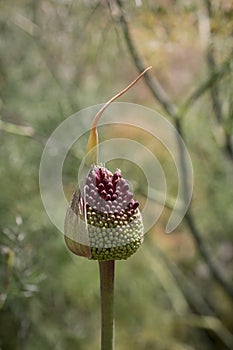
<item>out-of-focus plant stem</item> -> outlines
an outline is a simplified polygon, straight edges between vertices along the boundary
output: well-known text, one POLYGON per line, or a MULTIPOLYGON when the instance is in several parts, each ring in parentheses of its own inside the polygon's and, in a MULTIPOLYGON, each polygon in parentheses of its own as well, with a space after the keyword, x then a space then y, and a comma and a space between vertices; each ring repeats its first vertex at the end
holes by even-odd
POLYGON ((8 133, 15 134, 15 135, 32 137, 33 136, 35 132, 33 128, 29 126, 26 126, 18 125, 1 120, 0 121, 0 130, 2 130, 8 133))
MULTIPOLYGON (((218 126, 222 132, 223 136, 223 149, 228 157, 232 161, 233 159, 233 148, 232 137, 231 132, 228 132, 228 128, 226 126, 226 121, 224 121, 224 115, 222 103, 221 99, 220 88, 219 84, 212 84, 210 88, 210 92, 212 104, 212 108, 214 113, 216 122, 218 126)), ((218 65, 215 58, 215 49, 213 37, 213 30, 210 24, 209 37, 209 44, 207 48, 206 59, 210 77, 217 73, 218 65)), ((211 22, 213 17, 213 8, 211 0, 203 0, 206 8, 206 16, 208 21, 211 22)), ((231 112, 227 116, 228 122, 231 117, 231 112)), ((231 58, 232 56, 232 49, 231 51, 231 58)), ((232 66, 229 64, 230 68, 232 66)))
POLYGON ((3 289, 0 294, 0 311, 2 307, 3 307, 7 297, 7 293, 10 282, 10 278, 11 278, 14 260, 14 252, 8 247, 3 247, 2 249, 4 254, 6 255, 6 267, 5 278, 3 286, 3 289))
MULTIPOLYGON (((233 287, 227 280, 216 265, 213 262, 200 232, 196 224, 191 208, 190 209, 185 216, 185 220, 194 239, 197 247, 210 272, 215 280, 223 289, 228 296, 233 300, 233 287)), ((200 90, 195 98, 188 100, 188 104, 181 114, 179 113, 180 109, 172 103, 167 95, 162 88, 157 80, 147 73, 144 77, 146 83, 153 95, 157 100, 166 112, 173 120, 176 128, 182 138, 184 138, 183 129, 181 123, 185 113, 195 100, 200 97, 202 92, 206 91, 206 89, 200 90)), ((134 44, 130 31, 129 26, 124 9, 123 2, 120 0, 116 0, 116 5, 119 10, 115 19, 122 29, 126 44, 136 67, 141 72, 145 67, 143 60, 136 47, 134 44)), ((185 180, 186 166, 181 153, 180 158, 181 163, 183 184, 184 192, 187 185, 185 180)), ((215 79, 210 82, 215 84, 215 79)), ((211 89, 211 84, 207 86, 211 89)))
POLYGON ((115 263, 114 259, 109 261, 99 261, 100 282, 101 304, 101 350, 114 350, 114 283, 115 263))

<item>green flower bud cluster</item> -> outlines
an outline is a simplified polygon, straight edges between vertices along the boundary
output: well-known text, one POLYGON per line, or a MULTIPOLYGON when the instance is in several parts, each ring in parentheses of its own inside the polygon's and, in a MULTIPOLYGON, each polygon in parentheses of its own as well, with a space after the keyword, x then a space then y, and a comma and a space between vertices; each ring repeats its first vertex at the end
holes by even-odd
POLYGON ((143 226, 141 214, 138 207, 139 203, 133 200, 133 195, 127 182, 122 177, 120 170, 118 170, 113 174, 103 166, 94 166, 89 172, 85 180, 83 188, 78 195, 74 196, 71 205, 71 209, 78 217, 79 221, 86 222, 86 231, 88 244, 90 252, 85 245, 75 244, 75 240, 66 239, 67 244, 70 249, 78 255, 86 256, 91 259, 103 261, 108 260, 117 260, 126 259, 136 252, 143 240, 143 226))

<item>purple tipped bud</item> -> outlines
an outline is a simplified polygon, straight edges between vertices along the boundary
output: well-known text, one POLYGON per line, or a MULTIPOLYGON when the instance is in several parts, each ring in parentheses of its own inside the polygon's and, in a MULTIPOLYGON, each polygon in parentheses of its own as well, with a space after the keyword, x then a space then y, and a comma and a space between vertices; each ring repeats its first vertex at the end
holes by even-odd
POLYGON ((102 183, 100 183, 98 187, 98 188, 100 191, 104 190, 104 184, 102 183))
POLYGON ((139 203, 137 200, 136 202, 134 202, 133 206, 132 204, 132 209, 136 210, 137 207, 138 209, 139 203))
POLYGON ((117 197, 118 197, 116 193, 113 193, 112 198, 113 201, 117 199, 117 197))
POLYGON ((107 201, 111 200, 111 195, 109 194, 107 194, 106 199, 107 201))
POLYGON ((115 183, 122 177, 121 172, 122 171, 118 170, 114 173, 113 177, 112 182, 115 183))
POLYGON ((106 199, 107 195, 107 193, 104 189, 100 194, 103 199, 106 199))

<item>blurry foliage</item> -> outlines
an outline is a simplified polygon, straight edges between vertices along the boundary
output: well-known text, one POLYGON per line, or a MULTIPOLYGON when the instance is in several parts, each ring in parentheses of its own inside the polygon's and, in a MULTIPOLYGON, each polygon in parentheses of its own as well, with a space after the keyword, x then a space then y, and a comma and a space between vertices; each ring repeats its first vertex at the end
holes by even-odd
MULTIPOLYGON (((99 348, 99 288, 97 264, 82 259, 70 257, 62 238, 50 222, 42 206, 38 182, 38 169, 44 145, 51 132, 69 115, 84 107, 104 101, 129 82, 137 73, 129 55, 121 31, 112 18, 118 11, 115 1, 38 0, 0 1, 0 185, 0 350, 78 349, 86 350, 99 348)), ((116 298, 116 337, 117 349, 157 349, 161 350, 230 349, 232 339, 230 333, 233 329, 232 303, 210 275, 208 269, 201 259, 185 225, 181 225, 170 237, 162 233, 170 209, 166 209, 139 252, 128 261, 117 263, 116 298)), ((206 55, 207 45, 214 47, 215 62, 219 66, 231 54, 232 46, 233 8, 230 0, 212 1, 210 22, 211 38, 208 37, 206 1, 159 1, 144 0, 124 2, 135 42, 146 61, 153 66, 153 70, 172 100, 176 102, 182 101, 209 75, 206 55)), ((228 280, 232 280, 233 254, 232 237, 233 217, 232 159, 224 152, 223 129, 231 136, 233 123, 232 70, 218 84, 224 120, 220 124, 215 121, 209 92, 203 95, 184 118, 185 139, 193 161, 195 176, 193 207, 196 219, 215 260, 228 280)), ((76 185, 76 173, 86 140, 85 135, 69 153, 63 171, 65 189, 68 197, 76 185)), ((139 103, 161 110, 159 103, 154 100, 144 83, 140 83, 121 100, 139 103)), ((165 151, 160 149, 157 155, 165 169, 167 178, 171 179, 169 191, 172 196, 176 195, 176 184, 173 179, 174 170, 165 151)), ((140 171, 120 161, 114 165, 124 167, 129 181, 137 171, 140 180, 138 192, 145 191, 144 178, 140 171)), ((150 144, 150 140, 144 135, 139 135, 132 130, 131 137, 150 144)), ((108 139, 114 131, 101 130, 100 137, 108 139)))

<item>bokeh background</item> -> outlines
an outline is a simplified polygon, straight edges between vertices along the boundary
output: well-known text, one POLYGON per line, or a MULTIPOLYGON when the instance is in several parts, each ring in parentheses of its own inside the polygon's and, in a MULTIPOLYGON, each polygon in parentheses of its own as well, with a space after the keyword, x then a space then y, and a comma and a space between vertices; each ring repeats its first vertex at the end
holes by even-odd
MULTIPOLYGON (((54 129, 67 117, 85 107, 104 102, 128 84, 147 65, 153 65, 152 71, 120 100, 142 104, 157 110, 172 122, 185 140, 193 162, 195 181, 191 206, 181 225, 170 236, 163 233, 178 187, 174 178, 174 165, 165 150, 154 146, 154 151, 165 170, 169 188, 168 199, 161 218, 146 236, 144 243, 137 253, 127 261, 117 262, 115 311, 116 317, 116 349, 157 350, 233 349, 233 286, 232 282, 233 272, 233 143, 232 138, 233 116, 233 6, 231 0, 165 0, 107 0, 38 0, 0 1, 0 245, 0 350, 99 349, 100 325, 98 263, 72 256, 65 247, 63 238, 49 220, 41 202, 38 178, 40 159, 46 141, 54 129)), ((68 200, 76 186, 77 172, 85 147, 86 137, 68 154, 63 171, 63 182, 68 200)), ((143 203, 146 183, 139 171, 136 197, 143 203)), ((133 139, 150 144, 150 138, 134 130, 127 130, 126 134, 133 139)), ((101 140, 120 135, 125 131, 102 128, 100 135, 101 140)), ((129 178, 135 177, 135 169, 119 160, 118 164, 129 178)))

